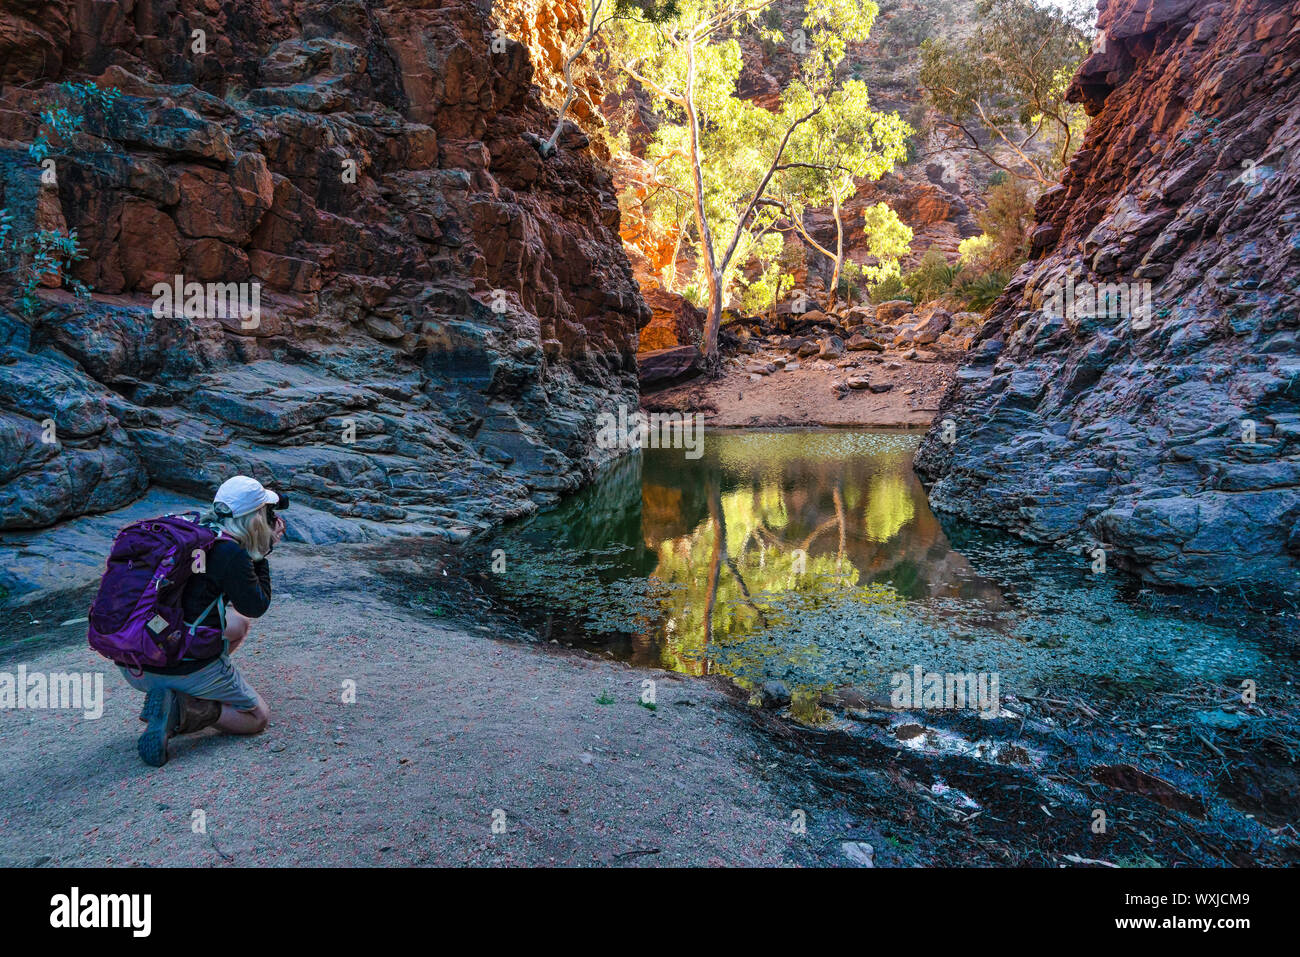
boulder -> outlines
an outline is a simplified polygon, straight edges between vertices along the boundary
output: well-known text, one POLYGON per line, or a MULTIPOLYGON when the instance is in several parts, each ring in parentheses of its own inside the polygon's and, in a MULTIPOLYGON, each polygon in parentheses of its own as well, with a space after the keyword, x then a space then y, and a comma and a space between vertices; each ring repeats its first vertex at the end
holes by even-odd
POLYGON ((789 705, 791 701, 791 695, 783 682, 776 680, 769 680, 760 687, 758 695, 761 707, 765 709, 777 709, 789 705))
POLYGON ((942 309, 934 309, 929 311, 915 328, 911 341, 918 345, 927 345, 935 342, 952 325, 952 314, 942 309))
POLYGON ((821 340, 818 354, 820 358, 827 359, 836 359, 843 356, 845 349, 845 342, 838 336, 833 335, 825 337, 821 340))
POLYGON ((701 371, 701 354, 695 346, 690 345, 637 353, 638 378, 643 388, 664 386, 690 377, 701 371))
POLYGON ((890 325, 896 323, 904 316, 912 312, 914 307, 911 302, 904 300, 892 300, 877 305, 875 311, 875 319, 879 324, 890 325))
POLYGON ((849 339, 844 347, 849 351, 865 351, 880 352, 884 351, 885 346, 872 337, 862 334, 856 334, 849 339))
POLYGON ((643 292, 643 297, 650 310, 650 321, 640 329, 638 350, 646 352, 695 344, 700 341, 706 318, 705 313, 682 296, 652 286, 643 292))

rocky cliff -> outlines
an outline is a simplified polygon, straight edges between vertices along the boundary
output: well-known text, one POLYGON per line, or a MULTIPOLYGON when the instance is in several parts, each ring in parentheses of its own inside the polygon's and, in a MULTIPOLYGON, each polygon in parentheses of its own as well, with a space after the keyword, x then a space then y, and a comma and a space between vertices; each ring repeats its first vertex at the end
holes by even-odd
POLYGON ((1234 582, 1296 586, 1300 555, 1300 289, 1300 176, 1293 158, 1300 141, 1300 4, 1287 0, 1101 0, 1099 25, 1106 41, 1077 74, 1070 94, 1093 115, 1086 139, 1059 186, 1039 199, 1034 259, 1023 268, 995 307, 917 459, 936 508, 1042 540, 1099 546, 1155 581, 1194 585, 1234 582))
POLYGON ((95 291, 89 300, 48 288, 32 309, 19 312, 4 289, 0 313, 0 529, 30 528, 127 504, 153 484, 203 496, 237 470, 253 474, 308 504, 349 519, 330 535, 399 529, 463 537, 474 529, 526 512, 574 487, 606 456, 593 441, 598 410, 636 401, 636 328, 649 317, 619 243, 619 208, 609 172, 589 157, 583 134, 571 130, 558 157, 542 162, 527 135, 550 132, 556 117, 540 100, 528 49, 473 0, 121 0, 7 0, 0 22, 0 200, 19 230, 75 230, 85 256, 72 273, 95 291), (235 284, 260 296, 257 316, 244 311, 158 308, 161 286, 179 276, 184 283, 235 284), (55 105, 80 118, 81 128, 55 138, 51 183, 27 149, 46 129, 38 114, 55 105), (108 105, 69 97, 86 81, 121 93, 108 105))

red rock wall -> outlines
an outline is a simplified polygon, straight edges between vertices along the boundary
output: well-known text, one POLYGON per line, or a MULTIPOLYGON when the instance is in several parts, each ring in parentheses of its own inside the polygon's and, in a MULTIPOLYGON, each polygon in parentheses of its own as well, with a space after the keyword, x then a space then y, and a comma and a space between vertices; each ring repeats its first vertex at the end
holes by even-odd
POLYGON ((0 25, 0 201, 24 226, 75 229, 87 256, 74 273, 97 293, 89 304, 53 291, 34 316, 0 315, 5 466, 0 467, 0 527, 30 527, 123 504, 152 482, 200 493, 241 467, 338 514, 428 528, 477 527, 527 510, 578 483, 605 456, 592 439, 597 408, 635 400, 637 327, 648 318, 618 238, 619 213, 611 177, 576 131, 563 140, 559 157, 543 162, 525 134, 548 134, 556 119, 537 96, 528 49, 511 39, 493 53, 494 20, 471 0, 122 0, 7 0, 0 25), (86 116, 85 132, 57 162, 58 186, 43 186, 26 149, 56 82, 89 80, 123 91, 112 111, 86 116), (158 319, 151 313, 153 283, 180 273, 189 282, 259 281, 263 316, 255 330, 215 319, 158 319), (45 417, 68 421, 58 447, 34 440, 45 417), (79 422, 48 385, 56 377, 85 413, 79 422), (340 442, 345 417, 358 425, 355 443, 340 442), (193 30, 205 31, 207 53, 192 51, 193 30), (355 184, 342 175, 348 161, 357 163, 355 184))

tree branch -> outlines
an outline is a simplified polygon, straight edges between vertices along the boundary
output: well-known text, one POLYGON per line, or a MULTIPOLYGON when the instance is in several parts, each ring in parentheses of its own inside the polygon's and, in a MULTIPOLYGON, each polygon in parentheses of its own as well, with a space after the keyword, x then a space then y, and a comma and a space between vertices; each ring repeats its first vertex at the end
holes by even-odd
POLYGON ((720 272, 724 273, 735 251, 748 220, 754 211, 758 200, 762 198, 780 162, 790 138, 798 127, 820 113, 823 107, 817 107, 790 125, 783 138, 770 166, 746 207, 738 222, 734 233, 725 255, 720 262, 720 272))

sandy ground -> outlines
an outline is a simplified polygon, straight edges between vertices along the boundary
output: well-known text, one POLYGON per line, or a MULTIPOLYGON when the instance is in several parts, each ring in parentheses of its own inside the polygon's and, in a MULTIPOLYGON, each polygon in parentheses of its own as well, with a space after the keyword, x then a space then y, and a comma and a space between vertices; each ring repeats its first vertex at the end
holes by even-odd
POLYGON ((261 737, 235 738, 208 731, 175 740, 168 765, 149 769, 135 754, 141 696, 84 643, 84 624, 59 627, 59 622, 85 613, 84 595, 10 614, 0 637, 0 671, 104 671, 105 709, 98 721, 70 711, 0 710, 0 865, 276 865, 555 864, 560 865, 701 864, 760 865, 814 863, 824 842, 791 833, 792 807, 776 790, 780 760, 754 722, 763 720, 731 700, 721 686, 628 667, 561 649, 507 640, 427 619, 427 612, 397 607, 356 579, 370 573, 338 547, 326 555, 303 545, 274 560, 275 603, 234 659, 273 709, 272 726, 261 737), (643 680, 657 682, 657 710, 638 705, 643 680), (345 680, 356 681, 356 704, 342 703, 345 680), (496 810, 504 813, 505 833, 491 832, 496 810), (195 833, 196 810, 204 813, 207 833, 195 833))
POLYGON ((700 411, 708 425, 722 427, 854 426, 869 427, 921 427, 931 424, 943 394, 955 375, 956 358, 917 349, 917 359, 905 358, 907 351, 889 350, 883 353, 850 352, 841 360, 799 359, 800 368, 759 375, 745 370, 785 352, 770 349, 729 364, 723 377, 713 380, 699 379, 644 396, 641 404, 649 411, 700 411), (878 393, 867 390, 835 390, 835 383, 865 374, 873 385, 890 385, 890 390, 878 393))

